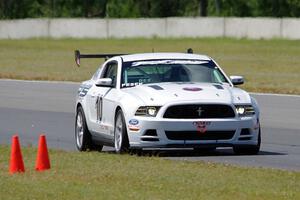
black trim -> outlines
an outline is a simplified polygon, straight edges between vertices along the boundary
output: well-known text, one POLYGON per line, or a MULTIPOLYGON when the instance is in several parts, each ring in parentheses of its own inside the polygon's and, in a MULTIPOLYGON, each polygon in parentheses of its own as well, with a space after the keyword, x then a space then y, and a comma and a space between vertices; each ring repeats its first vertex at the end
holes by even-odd
POLYGON ((83 58, 105 58, 105 60, 106 60, 112 57, 116 56, 127 55, 125 54, 81 54, 79 50, 75 50, 75 61, 78 67, 80 66, 80 59, 83 58))
POLYGON ((157 138, 141 138, 142 141, 155 142, 159 141, 159 139, 157 138))
POLYGON ((214 84, 214 85, 217 89, 224 90, 224 88, 220 85, 214 84))
MULTIPOLYGON (((155 145, 155 143, 152 143, 150 146, 148 142, 147 141, 147 146, 135 146, 131 145, 130 149, 151 149, 168 148, 198 148, 215 147, 232 147, 236 145, 229 143, 222 143, 204 144, 188 144, 184 143, 172 144, 159 145, 155 145)), ((248 145, 238 145, 241 146, 250 146, 248 145)))
POLYGON ((163 88, 158 85, 151 85, 147 86, 150 87, 156 90, 165 90, 163 88))
POLYGON ((170 140, 228 140, 232 139, 235 133, 235 130, 229 130, 225 131, 206 131, 205 133, 201 133, 198 131, 165 131, 166 137, 170 140))
POLYGON ((148 129, 148 131, 147 129, 143 135, 144 136, 157 136, 157 132, 156 129, 148 129))
POLYGON ((110 146, 114 146, 114 140, 113 136, 110 136, 106 134, 91 132, 93 142, 95 142, 97 144, 105 145, 110 146))
POLYGON ((242 128, 244 129, 241 129, 240 135, 251 135, 250 130, 246 128, 242 128))

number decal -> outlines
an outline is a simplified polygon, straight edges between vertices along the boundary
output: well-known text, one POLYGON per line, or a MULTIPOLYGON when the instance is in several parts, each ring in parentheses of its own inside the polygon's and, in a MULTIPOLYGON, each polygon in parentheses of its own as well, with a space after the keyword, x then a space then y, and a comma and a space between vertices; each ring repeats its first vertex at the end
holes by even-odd
POLYGON ((100 122, 102 118, 102 110, 103 100, 102 96, 97 96, 96 105, 96 109, 97 121, 98 121, 100 122))

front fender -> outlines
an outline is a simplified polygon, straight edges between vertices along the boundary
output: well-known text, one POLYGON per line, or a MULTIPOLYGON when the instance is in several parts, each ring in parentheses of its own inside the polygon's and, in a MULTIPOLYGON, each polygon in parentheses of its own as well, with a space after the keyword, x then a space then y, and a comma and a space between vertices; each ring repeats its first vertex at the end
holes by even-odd
POLYGON ((145 104, 139 99, 137 99, 130 95, 125 95, 119 100, 119 104, 116 108, 115 113, 116 113, 118 107, 122 109, 125 119, 125 120, 127 124, 129 120, 134 118, 135 117, 135 113, 138 108, 145 104))
POLYGON ((255 111, 255 113, 257 113, 258 120, 260 117, 260 109, 256 99, 255 98, 251 96, 251 103, 255 111))

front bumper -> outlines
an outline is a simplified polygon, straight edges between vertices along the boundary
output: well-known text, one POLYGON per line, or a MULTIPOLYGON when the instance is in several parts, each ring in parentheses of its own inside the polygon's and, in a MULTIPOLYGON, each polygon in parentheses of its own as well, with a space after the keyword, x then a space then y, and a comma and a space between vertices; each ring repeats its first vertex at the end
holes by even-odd
POLYGON ((131 148, 178 148, 213 147, 241 146, 256 145, 258 140, 259 126, 259 121, 255 114, 254 116, 248 117, 228 119, 203 119, 199 120, 195 119, 168 119, 162 118, 140 117, 134 117, 135 122, 133 126, 129 121, 126 122, 128 135, 131 148))

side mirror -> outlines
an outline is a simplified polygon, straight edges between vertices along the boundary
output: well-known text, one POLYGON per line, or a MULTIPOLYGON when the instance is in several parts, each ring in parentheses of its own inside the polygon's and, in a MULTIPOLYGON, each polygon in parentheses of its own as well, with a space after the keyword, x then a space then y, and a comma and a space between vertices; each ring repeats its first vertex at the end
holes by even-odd
POLYGON ((230 76, 231 81, 233 85, 240 85, 244 83, 244 78, 241 76, 230 76))
POLYGON ((100 86, 108 87, 112 87, 112 79, 110 78, 101 78, 97 80, 95 84, 95 85, 99 87, 100 86))

